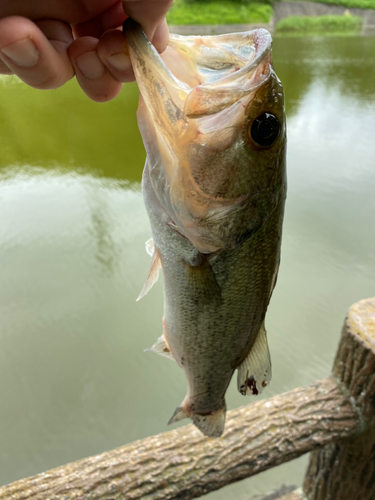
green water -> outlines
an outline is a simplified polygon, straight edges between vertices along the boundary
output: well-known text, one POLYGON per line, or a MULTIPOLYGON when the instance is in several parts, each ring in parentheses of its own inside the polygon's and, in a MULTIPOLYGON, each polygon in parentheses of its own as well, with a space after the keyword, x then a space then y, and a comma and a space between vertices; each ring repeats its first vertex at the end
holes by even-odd
MULTIPOLYGON (((107 104, 90 103, 73 82, 59 90, 46 92, 29 89, 13 78, 0 80, 0 266, 0 485, 169 429, 165 424, 186 393, 183 372, 172 362, 144 351, 161 333, 162 287, 159 282, 141 302, 135 302, 148 270, 149 260, 143 244, 151 235, 140 192, 140 180, 145 156, 136 124, 137 89, 128 84, 118 98, 107 104)), ((355 300, 375 295, 375 138, 375 38, 278 38, 274 40, 274 65, 285 86, 289 134, 288 159, 289 185, 280 274, 267 319, 274 378, 264 398, 312 382, 329 374, 346 310, 355 300)), ((245 500, 283 484, 301 483, 307 459, 303 458, 206 496, 211 500, 245 500)), ((252 401, 239 395, 233 382, 228 392, 228 408, 234 408, 252 401)))

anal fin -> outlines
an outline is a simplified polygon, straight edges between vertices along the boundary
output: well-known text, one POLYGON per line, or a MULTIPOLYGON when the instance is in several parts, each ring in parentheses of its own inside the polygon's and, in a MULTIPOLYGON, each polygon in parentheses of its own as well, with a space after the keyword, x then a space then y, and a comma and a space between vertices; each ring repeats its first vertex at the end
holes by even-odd
POLYGON ((136 301, 138 301, 146 295, 158 279, 161 265, 160 255, 157 248, 155 247, 152 238, 146 242, 146 250, 149 254, 152 250, 152 258, 150 267, 149 272, 142 289, 136 301))
POLYGON ((163 334, 151 347, 145 350, 146 351, 150 351, 168 358, 174 360, 170 349, 165 338, 163 334))
POLYGON ((243 395, 257 395, 261 393, 263 389, 269 384, 272 375, 270 355, 267 342, 266 331, 263 323, 255 341, 248 355, 238 368, 238 376, 237 381, 238 391, 243 395))

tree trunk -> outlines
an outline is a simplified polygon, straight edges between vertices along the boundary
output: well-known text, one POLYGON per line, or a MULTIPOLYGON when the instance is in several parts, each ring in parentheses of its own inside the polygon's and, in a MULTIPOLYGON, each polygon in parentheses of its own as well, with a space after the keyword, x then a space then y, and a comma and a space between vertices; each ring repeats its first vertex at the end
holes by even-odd
POLYGON ((290 460, 337 439, 353 435, 357 431, 358 423, 357 417, 348 398, 342 395, 335 379, 328 378, 304 388, 297 389, 228 413, 225 432, 222 438, 205 438, 194 426, 190 425, 159 435, 144 439, 100 455, 78 461, 30 478, 13 483, 0 489, 0 500, 71 500, 75 499, 94 500, 139 500, 143 499, 154 500, 192 499, 290 460))
POLYGON ((375 342, 375 299, 366 299, 355 304, 350 308, 343 329, 340 343, 333 369, 333 373, 339 383, 348 394, 357 412, 361 426, 358 433, 354 436, 331 444, 322 449, 312 453, 306 475, 303 488, 308 500, 375 500, 375 342))

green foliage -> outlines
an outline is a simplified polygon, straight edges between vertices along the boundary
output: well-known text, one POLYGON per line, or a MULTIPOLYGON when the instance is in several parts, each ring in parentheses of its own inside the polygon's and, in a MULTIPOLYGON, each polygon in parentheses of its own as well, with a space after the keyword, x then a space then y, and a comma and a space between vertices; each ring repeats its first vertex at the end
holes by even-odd
POLYGON ((282 33, 315 34, 328 34, 326 35, 341 33, 357 33, 361 30, 362 24, 362 20, 360 17, 348 15, 340 16, 320 16, 312 17, 306 16, 302 17, 298 16, 292 16, 281 20, 276 27, 276 33, 282 33))
MULTIPOLYGON (((237 3, 254 4, 252 3, 271 5, 276 2, 280 1, 282 0, 256 0, 254 3, 254 0, 232 0, 230 3, 234 4, 237 3)), ((197 3, 204 4, 211 3, 216 0, 182 0, 185 2, 183 3, 194 3, 199 4, 197 3)), ((175 2, 176 4, 176 0, 175 0, 175 2)), ((224 2, 219 2, 222 3, 224 2)))
POLYGON ((269 1, 265 0, 258 2, 253 2, 241 0, 175 0, 167 16, 167 21, 171 24, 179 25, 198 24, 219 24, 252 23, 269 23, 273 11, 269 1))
POLYGON ((328 4, 341 6, 349 8, 375 9, 375 0, 286 0, 289 1, 313 1, 315 2, 328 4))

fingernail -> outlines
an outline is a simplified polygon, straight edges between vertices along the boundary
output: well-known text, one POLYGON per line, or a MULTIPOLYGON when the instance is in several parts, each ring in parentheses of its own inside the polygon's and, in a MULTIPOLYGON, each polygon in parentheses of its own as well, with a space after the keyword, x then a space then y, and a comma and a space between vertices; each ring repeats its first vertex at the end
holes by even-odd
POLYGON ((32 67, 36 65, 39 59, 39 53, 35 45, 29 37, 25 39, 6 46, 1 49, 1 52, 14 63, 19 66, 28 68, 32 67))
POLYGON ((105 72, 105 67, 101 62, 96 52, 95 51, 91 51, 83 54, 76 59, 76 63, 79 69, 84 76, 89 79, 95 80, 100 78, 105 72))
POLYGON ((127 71, 131 66, 130 57, 127 55, 123 53, 116 53, 118 54, 113 54, 109 56, 107 56, 107 59, 108 63, 116 69, 120 71, 127 71))

